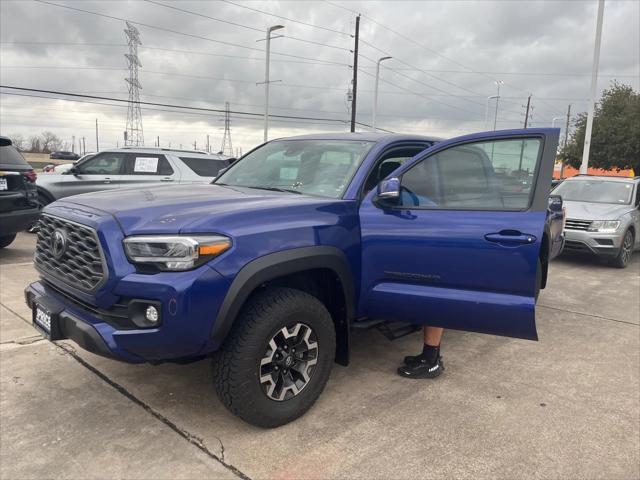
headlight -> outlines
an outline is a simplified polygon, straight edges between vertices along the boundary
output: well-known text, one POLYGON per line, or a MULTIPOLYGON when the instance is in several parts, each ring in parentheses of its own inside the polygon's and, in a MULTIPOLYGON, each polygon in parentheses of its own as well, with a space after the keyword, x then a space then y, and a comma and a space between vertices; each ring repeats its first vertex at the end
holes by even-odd
POLYGON ((587 231, 595 232, 606 233, 614 233, 618 228, 620 224, 620 221, 601 220, 593 221, 587 231))
POLYGON ((231 247, 231 241, 228 237, 217 235, 195 235, 191 236, 132 236, 124 239, 124 246, 127 256, 133 263, 153 265, 162 270, 171 271, 185 271, 200 265, 216 257, 231 247))

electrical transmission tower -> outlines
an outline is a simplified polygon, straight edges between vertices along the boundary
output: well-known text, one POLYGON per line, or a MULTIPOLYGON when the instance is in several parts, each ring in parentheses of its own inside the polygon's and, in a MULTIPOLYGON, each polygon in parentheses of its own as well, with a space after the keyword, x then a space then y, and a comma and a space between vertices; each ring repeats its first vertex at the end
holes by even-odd
POLYGON ((127 83, 128 91, 129 95, 125 136, 125 145, 134 146, 144 146, 144 141, 142 121, 139 92, 142 88, 138 78, 138 69, 142 66, 137 54, 138 45, 142 44, 140 40, 140 34, 137 28, 128 22, 126 22, 127 27, 124 31, 126 35, 129 49, 129 53, 124 54, 128 62, 129 72, 129 77, 124 79, 127 83))
POLYGON ((231 125, 230 116, 230 103, 225 101, 225 103, 224 133, 223 137, 221 150, 222 154, 232 156, 234 155, 232 144, 231 136, 230 123, 231 125))

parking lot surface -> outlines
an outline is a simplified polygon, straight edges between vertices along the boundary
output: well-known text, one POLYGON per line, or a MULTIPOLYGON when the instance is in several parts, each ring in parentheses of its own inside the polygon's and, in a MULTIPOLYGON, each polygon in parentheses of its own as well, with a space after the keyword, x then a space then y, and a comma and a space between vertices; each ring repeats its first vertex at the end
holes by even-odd
POLYGON ((275 430, 259 430, 230 415, 216 398, 211 384, 208 360, 186 365, 129 365, 98 357, 75 347, 72 342, 47 343, 32 327, 22 291, 37 275, 31 264, 36 237, 22 233, 13 245, 0 252, 0 478, 8 478, 358 478, 569 478, 640 479, 640 254, 626 270, 613 269, 588 258, 562 258, 552 263, 549 284, 541 295, 537 311, 539 342, 452 331, 446 332, 442 347, 447 371, 435 381, 398 378, 394 370, 403 356, 420 349, 420 336, 416 334, 391 342, 375 330, 354 333, 351 366, 335 366, 327 388, 314 407, 301 419, 275 430))

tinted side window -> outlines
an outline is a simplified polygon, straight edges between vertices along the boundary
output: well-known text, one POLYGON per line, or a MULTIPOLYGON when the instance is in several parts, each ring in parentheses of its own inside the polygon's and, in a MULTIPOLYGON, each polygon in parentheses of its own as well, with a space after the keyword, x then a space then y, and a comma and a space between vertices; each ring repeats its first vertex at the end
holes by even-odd
POLYGON ((220 169, 227 167, 231 163, 227 160, 220 160, 204 158, 190 157, 180 157, 180 159, 194 172, 199 176, 210 177, 216 177, 220 169))
POLYGON ((153 175, 168 176, 174 173, 173 169, 164 155, 136 153, 129 153, 127 156, 125 171, 125 175, 153 175))
POLYGON ((8 145, 4 146, 0 146, 0 164, 10 165, 29 166, 28 164, 20 152, 12 145, 8 145))
POLYGON ((77 166, 78 173, 83 174, 87 174, 116 175, 121 173, 124 161, 125 154, 122 152, 106 152, 104 153, 98 154, 77 166))
POLYGON ((528 208, 533 191, 534 179, 541 143, 537 138, 526 140, 507 140, 472 143, 447 149, 428 157, 405 173, 402 179, 402 205, 435 208, 508 210, 519 210, 528 208))

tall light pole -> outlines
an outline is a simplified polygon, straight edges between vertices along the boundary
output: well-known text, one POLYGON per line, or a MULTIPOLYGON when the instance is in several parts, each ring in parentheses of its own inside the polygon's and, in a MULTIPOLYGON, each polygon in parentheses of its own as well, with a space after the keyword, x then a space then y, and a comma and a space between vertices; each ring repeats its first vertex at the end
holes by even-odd
POLYGON ((376 130, 376 118, 378 98, 379 77, 380 71, 380 66, 381 62, 393 58, 390 56, 386 56, 378 59, 376 67, 375 85, 374 92, 373 110, 372 119, 372 126, 374 133, 376 130))
POLYGON ((552 122, 552 128, 555 128, 555 124, 556 120, 561 120, 565 118, 566 117, 563 116, 559 117, 553 117, 552 122))
POLYGON ((491 99, 494 99, 498 97, 495 95, 491 95, 493 96, 488 96, 486 101, 485 116, 484 128, 487 129, 488 127, 488 119, 489 103, 491 99))
POLYGON ((494 119, 493 129, 494 131, 496 130, 497 122, 498 109, 500 94, 500 87, 505 83, 501 80, 496 80, 495 83, 497 86, 497 95, 495 96, 496 100, 494 119))
POLYGON ((271 33, 276 30, 284 28, 284 26, 280 25, 275 25, 267 28, 266 37, 266 54, 265 77, 264 86, 265 84, 265 104, 264 127, 264 142, 268 141, 269 107, 269 85, 270 81, 269 77, 270 63, 270 49, 271 33))
POLYGON ((590 97, 585 135, 582 160, 579 173, 584 175, 588 174, 588 167, 593 121, 597 89, 597 76, 599 63, 604 7, 604 0, 599 0, 598 5, 595 43, 594 48, 590 97))

